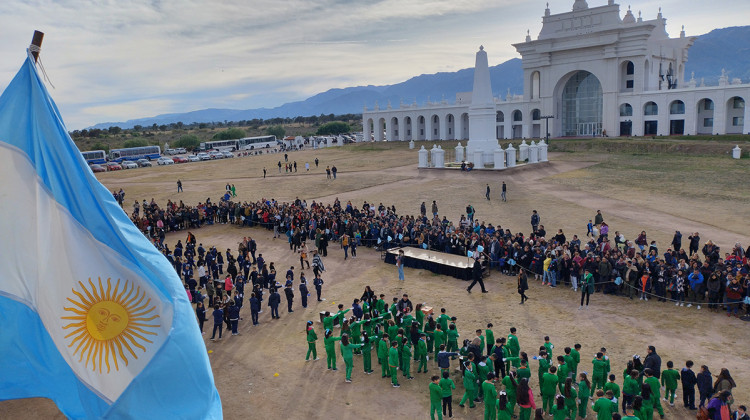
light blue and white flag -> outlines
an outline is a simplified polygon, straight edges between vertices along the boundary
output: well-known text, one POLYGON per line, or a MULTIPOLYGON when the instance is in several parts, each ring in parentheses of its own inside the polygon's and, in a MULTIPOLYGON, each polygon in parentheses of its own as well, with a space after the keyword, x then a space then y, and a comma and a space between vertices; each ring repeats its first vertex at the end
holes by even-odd
POLYGON ((167 259, 138 231, 104 186, 98 182, 68 135, 59 112, 37 74, 33 58, 29 57, 0 98, 0 277, 0 399, 39 397, 51 398, 68 418, 107 418, 220 419, 223 413, 204 344, 183 286, 167 259))

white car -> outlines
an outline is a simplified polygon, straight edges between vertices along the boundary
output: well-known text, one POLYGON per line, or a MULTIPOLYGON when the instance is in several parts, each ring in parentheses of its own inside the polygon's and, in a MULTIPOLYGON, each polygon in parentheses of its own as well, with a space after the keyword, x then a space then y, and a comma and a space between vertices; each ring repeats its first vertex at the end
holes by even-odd
POLYGON ((160 165, 170 165, 174 164, 174 161, 172 159, 165 157, 161 157, 157 160, 157 164, 160 165))
POLYGON ((210 158, 213 159, 223 159, 224 157, 223 153, 220 151, 211 151, 210 154, 210 158))
POLYGON ((189 155, 188 157, 187 155, 188 162, 198 162, 201 160, 199 156, 197 155, 189 155))
POLYGON ((174 155, 178 154, 178 151, 175 149, 166 149, 164 153, 167 155, 174 155))
POLYGON ((197 157, 202 161, 211 160, 211 156, 208 153, 202 152, 197 155, 197 157))
POLYGON ((187 152, 186 148, 177 148, 176 150, 177 154, 186 154, 187 152))
POLYGON ((222 154, 224 158, 233 158, 235 157, 233 153, 229 151, 223 151, 222 154))
POLYGON ((121 165, 124 168, 122 169, 127 169, 138 168, 139 166, 136 162, 130 161, 123 161, 121 165))

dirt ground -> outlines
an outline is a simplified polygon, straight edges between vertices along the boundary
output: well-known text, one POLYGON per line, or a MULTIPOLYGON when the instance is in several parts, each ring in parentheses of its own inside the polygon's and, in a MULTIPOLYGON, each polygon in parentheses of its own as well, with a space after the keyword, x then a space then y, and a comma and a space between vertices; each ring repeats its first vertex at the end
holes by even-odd
MULTIPOLYGON (((248 312, 240 323, 241 336, 226 336, 220 342, 205 340, 226 418, 246 417, 299 419, 328 417, 345 419, 426 418, 428 414, 428 376, 438 371, 433 361, 429 362, 430 374, 417 374, 413 381, 398 379, 403 386, 395 390, 380 374, 376 363, 374 375, 363 374, 361 357, 355 355, 353 383, 344 383, 343 361, 339 358, 339 372, 326 371, 322 342, 318 346, 320 360, 305 362, 305 321, 315 320, 319 338, 323 335, 318 312, 334 309, 339 302, 348 307, 367 285, 390 298, 408 292, 413 303, 424 302, 436 308, 445 307, 450 315, 457 317, 461 337, 473 336, 473 331, 492 321, 496 337, 507 335, 509 326, 516 326, 522 350, 534 355, 548 334, 558 355, 565 346, 583 344, 581 370, 591 371, 591 359, 599 347, 606 346, 618 384, 627 360, 635 353, 645 356, 647 345, 655 345, 664 363, 672 359, 679 368, 690 358, 699 366, 706 363, 714 373, 727 366, 738 385, 734 393, 737 404, 750 402, 748 358, 750 341, 743 332, 749 324, 724 315, 670 304, 594 294, 590 310, 577 310, 580 295, 562 286, 552 290, 530 280, 529 303, 519 306, 514 279, 494 272, 487 282, 488 294, 466 293, 465 282, 419 270, 406 269, 406 282, 398 282, 395 267, 384 263, 379 253, 361 246, 356 259, 343 260, 343 252, 334 246, 325 261, 323 302, 312 302, 303 310, 297 295, 293 314, 281 308, 281 320, 272 320, 266 307, 260 317, 260 326, 252 327, 248 312)), ((664 248, 670 242, 674 230, 701 232, 702 239, 712 239, 725 249, 740 238, 746 246, 749 220, 736 220, 736 228, 725 230, 713 224, 710 210, 688 218, 622 196, 617 198, 556 183, 553 178, 590 167, 601 161, 566 159, 535 168, 507 173, 416 170, 416 152, 398 148, 387 150, 333 150, 298 152, 289 156, 299 162, 297 174, 278 174, 277 155, 104 174, 100 179, 110 190, 122 188, 126 191, 126 209, 130 210, 134 199, 181 200, 191 204, 210 196, 215 201, 227 182, 235 184, 241 201, 270 197, 282 200, 302 199, 329 202, 336 197, 360 206, 363 201, 396 205, 398 213, 417 213, 420 202, 437 200, 441 213, 456 221, 468 202, 475 206, 479 219, 517 231, 528 231, 531 209, 537 209, 549 233, 562 228, 568 236, 585 234, 585 224, 600 208, 612 230, 621 230, 630 239, 643 229, 664 248), (326 181, 324 168, 333 163, 340 169, 337 181, 326 181), (508 203, 498 201, 501 181, 508 182, 508 203), (322 159, 320 167, 304 173, 304 160, 322 159), (176 178, 182 179, 186 193, 176 194, 176 178), (486 183, 492 186, 492 201, 483 199, 486 183), (262 166, 268 167, 270 177, 262 180, 262 166)), ((293 266, 298 269, 299 261, 284 240, 273 240, 269 230, 220 225, 194 230, 199 243, 234 249, 243 236, 255 237, 260 252, 280 270, 293 266)), ((63 418, 52 402, 42 399, 0 402, 1 418, 63 418)), ((483 409, 458 408, 457 403, 463 392, 460 376, 452 372, 458 389, 454 392, 454 418, 480 419, 483 409)), ((695 418, 693 412, 666 406, 667 418, 681 419, 695 418)), ((166 237, 170 246, 186 235, 179 233, 166 237)), ((537 390, 536 375, 532 375, 532 386, 537 390)), ((708 199, 699 205, 711 206, 708 199)))

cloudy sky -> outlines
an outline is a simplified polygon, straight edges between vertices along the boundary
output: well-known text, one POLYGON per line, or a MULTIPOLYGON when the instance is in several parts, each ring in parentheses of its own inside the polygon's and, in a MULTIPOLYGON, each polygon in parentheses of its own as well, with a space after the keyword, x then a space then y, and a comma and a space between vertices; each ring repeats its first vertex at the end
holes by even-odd
MULTIPOLYGON (((486 47, 491 66, 517 56, 510 43, 523 41, 528 28, 534 37, 539 31, 546 1, 524 0, 73 0, 1 0, 0 13, 0 89, 4 89, 21 64, 34 29, 46 32, 41 60, 55 89, 50 89, 70 130, 100 123, 208 108, 244 109, 276 106, 336 87, 399 82, 418 74, 457 70, 472 66, 474 52, 481 43, 486 47)), ((716 28, 748 24, 750 0, 689 1, 685 0, 632 0, 633 11, 642 10, 644 19, 654 19, 661 5, 671 36, 676 36, 684 23, 688 35, 699 35, 716 28)), ((552 14, 570 10, 574 0, 549 0, 552 14)), ((606 0, 589 0, 590 7, 606 4, 606 0)), ((623 15, 628 3, 621 3, 623 15)))

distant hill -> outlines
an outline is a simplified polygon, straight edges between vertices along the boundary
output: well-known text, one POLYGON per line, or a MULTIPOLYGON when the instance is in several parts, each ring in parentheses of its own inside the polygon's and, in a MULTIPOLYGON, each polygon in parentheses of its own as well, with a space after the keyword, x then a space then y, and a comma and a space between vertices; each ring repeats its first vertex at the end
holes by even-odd
MULTIPOLYGON (((383 108, 390 101, 395 108, 402 101, 408 104, 416 102, 422 106, 427 100, 438 101, 444 98, 453 103, 457 92, 472 91, 473 67, 458 71, 419 75, 397 84, 380 86, 369 85, 328 90, 301 101, 287 103, 278 107, 242 110, 226 109, 204 109, 184 113, 166 114, 121 122, 109 122, 97 124, 93 128, 105 129, 111 126, 131 128, 135 125, 149 126, 155 123, 159 125, 179 122, 183 123, 250 120, 257 118, 268 119, 278 117, 288 117, 335 114, 361 113, 365 103, 370 109, 376 102, 383 108)), ((726 69, 730 78, 740 77, 744 82, 750 81, 750 26, 717 29, 698 37, 694 45, 689 51, 689 57, 684 78, 689 79, 693 71, 698 82, 704 77, 706 85, 716 84, 722 68, 726 69)), ((507 91, 518 94, 523 92, 523 82, 521 60, 516 58, 489 68, 494 96, 505 97, 507 91)))

